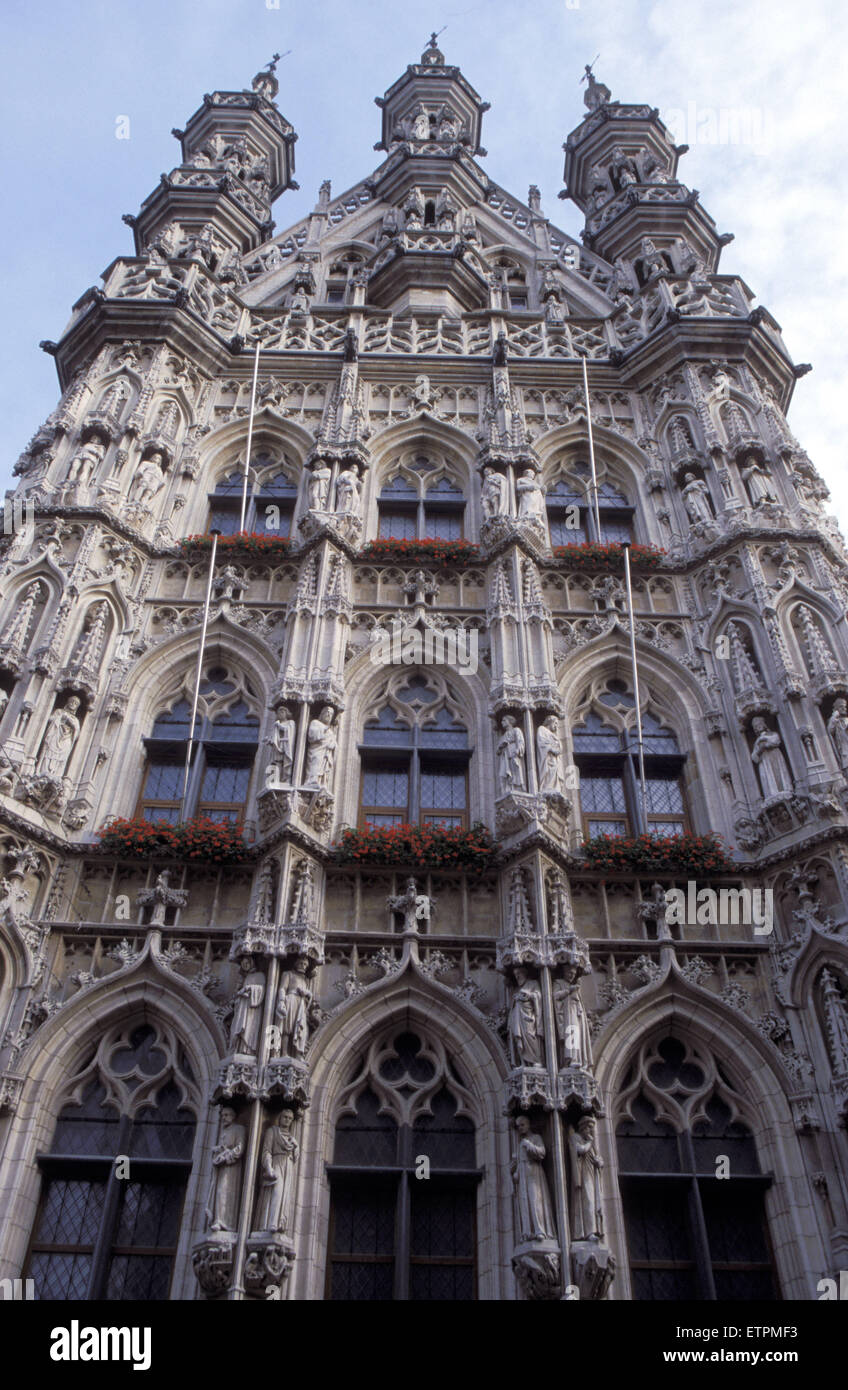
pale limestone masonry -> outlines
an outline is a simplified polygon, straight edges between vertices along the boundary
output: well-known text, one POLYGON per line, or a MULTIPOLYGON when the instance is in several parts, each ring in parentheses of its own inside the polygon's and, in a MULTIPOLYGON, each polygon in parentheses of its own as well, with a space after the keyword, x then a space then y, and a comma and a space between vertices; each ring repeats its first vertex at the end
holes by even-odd
POLYGON ((525 203, 491 181, 481 161, 482 99, 434 40, 382 98, 381 165, 340 197, 325 183, 308 218, 274 236, 270 204, 293 184, 295 132, 277 109, 274 64, 244 92, 213 92, 178 135, 182 161, 128 221, 137 241, 76 304, 54 354, 63 397, 19 459, 16 498, 34 504, 33 524, 0 540, 0 826, 0 1277, 35 1277, 43 1297, 270 1298, 508 1299, 816 1296, 816 1281, 848 1266, 848 710, 848 556, 823 503, 828 491, 785 419, 797 376, 774 319, 718 261, 728 240, 677 175, 680 154, 652 107, 620 103, 590 74, 585 115, 565 143, 566 192, 587 217, 581 244, 554 227, 532 185, 525 203), (660 568, 632 567, 637 650, 652 826, 722 836, 736 862, 715 884, 771 890, 773 932, 736 920, 667 925, 663 893, 696 872, 589 870, 579 857, 584 830, 641 830, 628 624, 621 569, 571 568, 551 547, 595 538, 582 370, 587 361, 603 539, 662 548, 660 568), (141 815, 144 800, 177 819, 210 553, 178 546, 189 535, 238 529, 255 345, 260 347, 246 530, 291 535, 287 552, 218 551, 187 807, 240 816, 256 862, 235 866, 103 853, 95 834, 108 818, 141 815), (481 875, 423 864, 335 864, 328 849, 367 809, 386 818, 482 822, 498 837, 499 859, 481 875), (464 630, 474 662, 416 667, 375 663, 373 637, 464 630), (184 1183, 182 1212, 133 1228, 114 1154, 126 1152, 159 1215, 184 1183), (378 536, 463 538, 478 548, 461 558, 362 552, 378 536))

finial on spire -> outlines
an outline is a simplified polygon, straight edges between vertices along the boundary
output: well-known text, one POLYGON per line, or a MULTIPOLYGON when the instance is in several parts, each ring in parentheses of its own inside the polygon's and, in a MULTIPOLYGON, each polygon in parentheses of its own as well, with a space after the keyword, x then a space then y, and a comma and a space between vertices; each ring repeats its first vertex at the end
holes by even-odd
POLYGON ((255 92, 269 101, 273 101, 279 90, 279 83, 275 75, 277 64, 281 59, 289 54, 291 49, 282 54, 274 53, 271 60, 252 80, 252 87, 255 92))
POLYGON ((444 56, 438 47, 437 40, 439 36, 447 26, 443 26, 441 30, 432 32, 430 38, 428 45, 423 54, 421 59, 422 65, 433 66, 444 66, 445 62, 444 56))
POLYGON ((587 88, 584 94, 584 102, 591 113, 610 101, 610 89, 604 84, 596 81, 592 69, 600 54, 598 54, 591 64, 585 65, 584 75, 580 78, 581 82, 587 82, 587 88))

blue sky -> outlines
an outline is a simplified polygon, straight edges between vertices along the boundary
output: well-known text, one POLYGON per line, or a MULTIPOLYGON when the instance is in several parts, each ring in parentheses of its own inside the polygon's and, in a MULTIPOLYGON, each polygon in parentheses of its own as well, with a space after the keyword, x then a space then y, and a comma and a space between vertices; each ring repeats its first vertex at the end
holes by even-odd
POLYGON ((302 190, 282 195, 274 209, 278 233, 309 210, 325 177, 339 194, 377 166, 380 114, 373 102, 421 52, 434 28, 449 62, 456 63, 492 107, 483 120, 489 176, 524 199, 530 182, 538 183, 547 216, 575 236, 583 222, 575 206, 556 200, 562 184, 562 140, 582 117, 582 66, 600 54, 596 69, 616 99, 649 103, 688 126, 679 135, 691 145, 679 172, 723 230, 737 235, 723 255, 722 270, 741 275, 780 323, 791 355, 815 367, 797 386, 789 422, 832 489, 834 510, 848 531, 848 475, 843 460, 845 353, 841 335, 848 281, 848 164, 844 150, 845 81, 839 67, 848 46, 848 9, 843 0, 688 0, 543 0, 402 6, 393 0, 240 0, 4 0, 2 110, 6 204, 1 228, 7 329, 0 340, 0 489, 10 485, 13 462, 58 398, 54 361, 38 350, 39 339, 59 339, 73 303, 118 254, 132 254, 132 234, 122 223, 177 160, 179 147, 171 134, 214 88, 243 88, 274 51, 291 51, 279 64, 279 108, 297 129, 296 174, 302 190), (733 114, 742 139, 718 143, 722 111, 733 114), (116 139, 116 121, 129 116, 130 139, 116 139))

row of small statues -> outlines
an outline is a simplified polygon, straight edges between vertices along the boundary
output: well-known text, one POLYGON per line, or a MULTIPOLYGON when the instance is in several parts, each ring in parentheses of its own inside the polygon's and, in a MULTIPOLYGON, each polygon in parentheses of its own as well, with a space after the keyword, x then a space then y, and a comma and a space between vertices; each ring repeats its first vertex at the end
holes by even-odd
MULTIPOLYGON (((309 723, 307 729, 307 751, 303 785, 307 789, 330 790, 337 747, 336 712, 331 706, 326 706, 309 723)), ((284 704, 277 707, 274 727, 270 742, 272 747, 271 772, 267 784, 270 788, 291 787, 292 783, 296 735, 296 725, 288 707, 284 704)))
MULTIPOLYGON (((503 795, 527 791, 526 744, 524 735, 513 715, 504 715, 501 721, 501 731, 497 743, 497 772, 499 793, 503 795)), ((562 793, 564 788, 564 773, 562 757, 562 745, 557 718, 549 714, 536 730, 536 753, 538 786, 540 793, 562 793)))
MULTIPOLYGON (((164 454, 159 450, 154 450, 142 458, 135 470, 127 495, 129 501, 139 506, 148 505, 164 485, 164 473, 167 466, 164 454)), ((71 460, 65 480, 66 486, 74 485, 84 488, 90 487, 95 474, 105 455, 106 447, 100 439, 93 437, 81 446, 71 460)))
MULTIPOLYGON (((508 1011, 507 1028, 511 1062, 518 1067, 539 1067, 544 1065, 543 1042, 544 1037, 541 986, 522 965, 515 968, 515 991, 508 1011)), ((589 1023, 581 997, 579 984, 573 973, 555 981, 553 987, 553 1005, 557 1036, 561 1047, 560 1065, 588 1068, 592 1066, 592 1056, 589 1023)))
MULTIPOLYGON (((285 1107, 265 1130, 260 1151, 259 1188, 253 1219, 253 1232, 284 1233, 290 1231, 299 1145, 292 1132, 294 1113, 285 1107)), ((549 1188, 543 1165, 547 1153, 542 1137, 531 1129, 529 1117, 522 1112, 515 1119, 516 1145, 510 1169, 517 1201, 517 1239, 522 1243, 556 1241, 557 1233, 549 1188)), ((604 1236, 601 1179, 603 1164, 597 1149, 596 1122, 592 1115, 584 1115, 575 1127, 569 1127, 569 1148, 571 1163, 571 1237, 575 1240, 599 1240, 604 1236)), ((218 1142, 212 1150, 212 1175, 205 1213, 209 1232, 234 1235, 238 1225, 241 1167, 247 1144, 247 1127, 238 1122, 235 1109, 225 1105, 221 1110, 218 1142)))
MULTIPOLYGON (((520 1242, 557 1241, 557 1233, 548 1183, 543 1166, 547 1151, 542 1137, 532 1130, 528 1115, 520 1113, 515 1118, 516 1150, 510 1166, 517 1204, 517 1237, 520 1242)), ((602 1240, 604 1233, 602 1202, 602 1179, 603 1161, 598 1153, 595 1117, 585 1114, 575 1126, 569 1126, 568 1142, 571 1170, 570 1235, 572 1240, 602 1240)))
MULTIPOLYGON (((306 1051, 310 1027, 316 1021, 312 987, 308 975, 309 963, 307 957, 298 957, 292 967, 281 973, 274 1010, 274 1023, 271 1038, 273 1056, 303 1057, 306 1051)), ((230 1030, 229 1043, 233 1055, 255 1057, 258 1049, 266 989, 266 976, 256 965, 252 956, 246 954, 239 963, 243 978, 234 996, 235 1006, 230 1030)))

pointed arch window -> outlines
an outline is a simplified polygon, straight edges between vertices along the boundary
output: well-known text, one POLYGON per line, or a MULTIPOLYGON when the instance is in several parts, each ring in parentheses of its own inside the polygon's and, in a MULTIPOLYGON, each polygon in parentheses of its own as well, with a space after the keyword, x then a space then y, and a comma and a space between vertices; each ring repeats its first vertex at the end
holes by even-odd
POLYGON ((412 679, 406 689, 407 699, 412 699, 415 706, 425 700, 424 709, 414 708, 403 716, 388 704, 364 726, 360 754, 361 765, 360 826, 394 826, 406 823, 462 828, 467 825, 469 748, 467 731, 444 706, 433 714, 426 713, 426 705, 439 697, 422 679, 412 679))
MULTIPOLYGON (((674 733, 648 712, 642 714, 643 747, 646 777, 647 827, 641 827, 641 795, 635 724, 622 730, 607 722, 597 710, 591 710, 572 729, 574 760, 580 772, 580 800, 584 834, 588 837, 604 834, 622 837, 647 832, 665 836, 679 835, 686 831, 688 822, 682 775, 685 759, 674 733)), ((634 698, 622 681, 611 680, 598 698, 598 702, 625 711, 634 707, 634 698)))
POLYGON ((701 1055, 678 1038, 669 1037, 654 1046, 646 1046, 628 1075, 617 1135, 619 1180, 624 1212, 633 1296, 637 1300, 771 1300, 779 1298, 765 1217, 764 1200, 771 1178, 761 1172, 753 1136, 738 1116, 738 1099, 714 1057, 701 1055), (728 1176, 717 1177, 717 1159, 726 1155, 728 1176))
MULTIPOLYGON (((248 532, 282 536, 290 535, 297 496, 297 490, 286 473, 279 470, 265 473, 257 489, 254 482, 257 471, 268 470, 268 459, 258 458, 251 463, 244 530, 248 532)), ((239 530, 244 479, 243 472, 239 468, 220 481, 209 495, 209 516, 207 531, 216 529, 225 535, 235 535, 239 530)))
POLYGON ((605 544, 616 543, 633 539, 633 523, 635 511, 625 495, 608 482, 600 483, 598 490, 598 509, 600 521, 600 535, 598 535, 594 510, 589 493, 585 490, 577 490, 561 477, 547 492, 546 501, 552 546, 583 543, 587 541, 599 541, 605 544))
POLYGON ((71 1095, 60 1111, 49 1152, 37 1155, 43 1185, 25 1272, 34 1281, 36 1298, 47 1300, 166 1300, 168 1296, 187 1180, 191 1167, 195 1125, 196 1087, 188 1060, 174 1038, 164 1030, 145 1024, 133 1029, 112 1029, 70 1087, 71 1095), (118 1175, 117 1155, 129 1158, 129 1177, 118 1175))
MULTIPOLYGON (((222 668, 211 668, 202 687, 186 801, 186 818, 201 814, 217 821, 238 822, 243 820, 258 743, 259 721, 243 698, 232 698, 239 694, 235 680, 222 668)), ((191 730, 191 703, 183 697, 155 719, 150 737, 144 740, 147 756, 137 814, 147 820, 176 824, 180 818, 186 749, 191 730)))
POLYGON ((446 540, 462 539, 466 500, 461 490, 446 474, 427 487, 421 480, 414 482, 403 474, 399 474, 382 488, 378 500, 379 536, 383 538, 407 539, 436 538, 446 540))
POLYGON ((337 1123, 333 1161, 328 1167, 331 1186, 331 1210, 327 1268, 328 1300, 467 1301, 476 1298, 476 1190, 482 1174, 476 1166, 474 1123, 463 1110, 466 1092, 456 1068, 439 1043, 425 1044, 417 1035, 407 1031, 373 1047, 348 1093, 351 1098, 337 1123), (425 1180, 415 1177, 423 1156, 429 1163, 429 1177, 425 1180))

